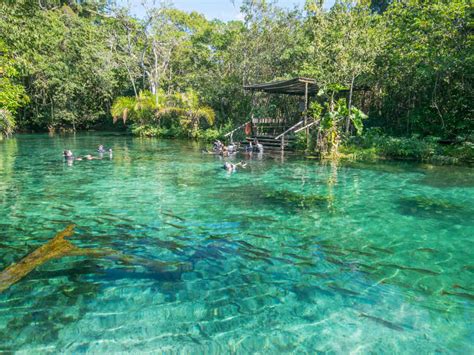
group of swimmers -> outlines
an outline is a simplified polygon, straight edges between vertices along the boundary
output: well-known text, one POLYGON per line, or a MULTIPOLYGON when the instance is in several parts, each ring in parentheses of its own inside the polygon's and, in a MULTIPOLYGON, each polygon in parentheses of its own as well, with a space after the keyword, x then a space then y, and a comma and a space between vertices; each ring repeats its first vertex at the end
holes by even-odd
MULTIPOLYGON (((227 157, 234 156, 238 150, 238 146, 232 143, 227 146, 219 140, 214 141, 212 151, 207 150, 206 153, 219 155, 223 157, 227 157)), ((247 154, 251 154, 254 152, 258 153, 260 156, 263 152, 263 145, 259 143, 256 137, 254 140, 249 142, 249 144, 245 147, 245 151, 247 154)), ((224 162, 223 168, 229 172, 235 172, 239 168, 245 168, 248 164, 241 162, 235 164, 228 162, 224 162)))
POLYGON ((63 156, 65 160, 69 163, 72 163, 73 161, 92 160, 98 160, 103 159, 103 154, 108 152, 110 157, 112 157, 112 150, 111 148, 107 149, 105 149, 103 145, 99 145, 97 152, 99 153, 99 157, 96 157, 90 154, 85 155, 76 157, 71 150, 64 150, 63 152, 63 156))
MULTIPOLYGON (((224 157, 230 156, 236 154, 238 150, 238 146, 232 142, 227 146, 220 141, 221 140, 217 140, 213 142, 213 147, 212 151, 206 151, 207 153, 220 155, 224 157)), ((245 152, 248 153, 256 152, 257 153, 263 153, 263 145, 259 143, 256 137, 254 140, 249 142, 245 148, 245 152)))

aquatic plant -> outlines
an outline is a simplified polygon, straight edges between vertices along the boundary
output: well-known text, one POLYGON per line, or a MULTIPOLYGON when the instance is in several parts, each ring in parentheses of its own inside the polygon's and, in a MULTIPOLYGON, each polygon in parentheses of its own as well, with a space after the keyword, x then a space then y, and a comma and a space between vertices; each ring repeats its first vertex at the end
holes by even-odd
POLYGON ((463 206, 455 204, 449 201, 441 199, 425 197, 426 196, 416 196, 412 197, 403 197, 399 199, 398 203, 400 211, 404 214, 409 215, 415 214, 415 215, 428 218, 437 218, 441 216, 446 216, 453 213, 464 213, 468 212, 463 206))
POLYGON ((269 192, 264 196, 266 200, 272 203, 283 205, 286 207, 301 209, 309 209, 315 207, 322 207, 326 206, 329 201, 329 197, 321 195, 305 195, 297 193, 287 190, 277 190, 269 192))

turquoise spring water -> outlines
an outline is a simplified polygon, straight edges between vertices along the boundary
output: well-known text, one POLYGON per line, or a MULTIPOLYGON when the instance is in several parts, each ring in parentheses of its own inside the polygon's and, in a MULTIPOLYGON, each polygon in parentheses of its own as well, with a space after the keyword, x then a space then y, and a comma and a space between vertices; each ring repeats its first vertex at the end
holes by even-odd
POLYGON ((231 175, 222 169, 219 157, 201 154, 201 148, 195 143, 132 138, 110 134, 82 134, 75 136, 20 135, 0 143, 0 271, 47 242, 69 224, 76 224, 76 233, 70 240, 77 247, 114 249, 115 253, 105 257, 71 256, 47 262, 0 294, 0 351, 44 352, 51 351, 107 353, 114 352, 170 351, 188 353, 320 353, 427 353, 440 352, 468 354, 474 352, 473 302, 474 168, 387 163, 369 164, 355 163, 323 164, 311 159, 275 156, 252 157, 247 168, 231 175), (79 161, 70 166, 62 160, 62 150, 69 148, 77 154, 94 153, 100 143, 115 150, 112 159, 79 161))

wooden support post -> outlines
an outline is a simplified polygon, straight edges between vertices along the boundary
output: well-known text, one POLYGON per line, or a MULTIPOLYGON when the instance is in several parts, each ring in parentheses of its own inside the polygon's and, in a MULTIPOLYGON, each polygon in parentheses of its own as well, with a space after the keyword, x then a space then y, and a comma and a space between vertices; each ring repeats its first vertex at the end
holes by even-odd
POLYGON ((284 133, 281 138, 281 149, 282 153, 284 150, 284 136, 285 138, 284 133))

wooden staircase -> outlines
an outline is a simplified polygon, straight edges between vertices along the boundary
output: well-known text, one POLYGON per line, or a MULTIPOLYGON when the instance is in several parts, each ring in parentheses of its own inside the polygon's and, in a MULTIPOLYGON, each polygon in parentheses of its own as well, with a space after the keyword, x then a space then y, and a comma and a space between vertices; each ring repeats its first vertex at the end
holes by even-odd
MULTIPOLYGON (((242 142, 242 145, 246 146, 249 142, 253 142, 256 137, 259 143, 263 145, 264 151, 269 150, 281 150, 282 140, 277 138, 276 140, 274 136, 266 135, 256 135, 258 136, 246 138, 246 141, 242 142)), ((291 151, 295 149, 295 138, 290 136, 285 136, 283 149, 291 151)))

